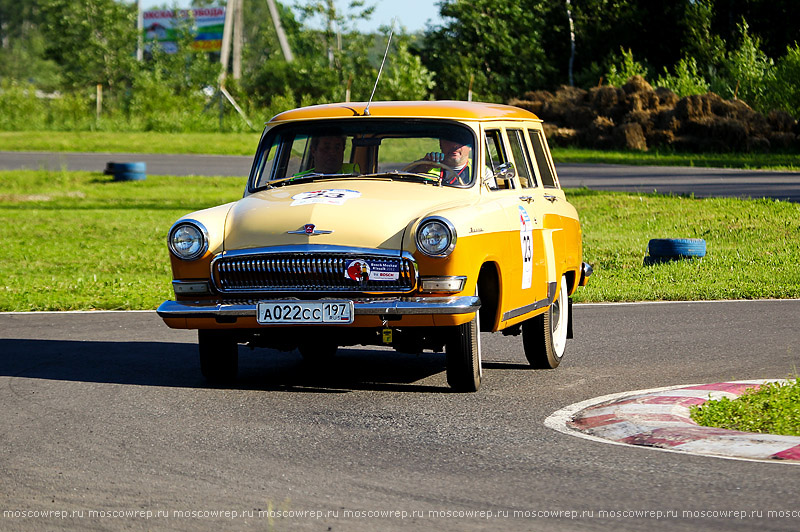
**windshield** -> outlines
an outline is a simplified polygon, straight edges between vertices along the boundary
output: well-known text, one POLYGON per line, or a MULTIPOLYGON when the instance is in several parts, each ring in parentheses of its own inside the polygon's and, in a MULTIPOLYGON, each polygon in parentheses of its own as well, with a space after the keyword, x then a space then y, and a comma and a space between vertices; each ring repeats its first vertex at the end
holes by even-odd
POLYGON ((472 130, 455 122, 424 120, 399 120, 361 118, 345 120, 331 120, 295 123, 278 126, 268 131, 261 140, 249 186, 251 191, 299 182, 344 177, 360 178, 365 176, 408 180, 422 183, 465 188, 474 183, 475 152, 475 138, 472 130))

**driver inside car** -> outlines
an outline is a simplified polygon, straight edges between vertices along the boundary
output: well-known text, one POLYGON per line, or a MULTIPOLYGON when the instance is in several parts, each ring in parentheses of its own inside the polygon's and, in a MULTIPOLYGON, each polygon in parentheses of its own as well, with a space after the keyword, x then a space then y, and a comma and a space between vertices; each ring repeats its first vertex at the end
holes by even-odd
MULTIPOLYGON (((424 160, 438 163, 442 163, 443 167, 435 167, 430 169, 427 174, 435 176, 441 180, 442 184, 449 185, 469 185, 473 182, 472 165, 472 145, 468 140, 455 138, 451 139, 441 138, 439 142, 441 152, 431 152, 425 155, 424 160)), ((484 179, 491 179, 492 173, 487 167, 484 171, 484 179)))

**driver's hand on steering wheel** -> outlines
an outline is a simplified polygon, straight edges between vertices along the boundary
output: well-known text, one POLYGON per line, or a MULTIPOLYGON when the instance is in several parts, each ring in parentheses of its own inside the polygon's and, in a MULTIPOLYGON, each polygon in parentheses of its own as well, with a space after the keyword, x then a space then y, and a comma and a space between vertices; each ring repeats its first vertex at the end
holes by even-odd
POLYGON ((438 152, 429 152, 424 156, 424 160, 429 161, 440 163, 444 161, 444 153, 438 152))

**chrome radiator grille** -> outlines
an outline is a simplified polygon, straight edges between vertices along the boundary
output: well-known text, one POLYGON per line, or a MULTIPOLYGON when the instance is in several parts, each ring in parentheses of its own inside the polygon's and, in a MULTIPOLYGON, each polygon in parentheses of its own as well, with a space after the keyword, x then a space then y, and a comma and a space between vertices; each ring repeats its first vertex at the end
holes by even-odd
POLYGON ((327 253, 261 253, 229 257, 221 256, 212 262, 212 277, 217 289, 223 293, 295 291, 300 292, 410 292, 416 287, 416 265, 410 257, 380 255, 327 253), (346 275, 347 267, 355 261, 377 262, 398 273, 398 278, 389 280, 373 279, 353 280, 346 275))

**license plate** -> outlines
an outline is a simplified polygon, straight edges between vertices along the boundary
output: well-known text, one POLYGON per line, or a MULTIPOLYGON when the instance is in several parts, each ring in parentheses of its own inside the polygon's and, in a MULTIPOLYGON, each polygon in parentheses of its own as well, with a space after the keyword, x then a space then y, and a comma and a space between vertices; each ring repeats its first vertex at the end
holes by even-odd
POLYGON ((257 306, 257 323, 262 324, 347 324, 353 322, 353 302, 348 300, 336 301, 276 301, 260 301, 257 306))

